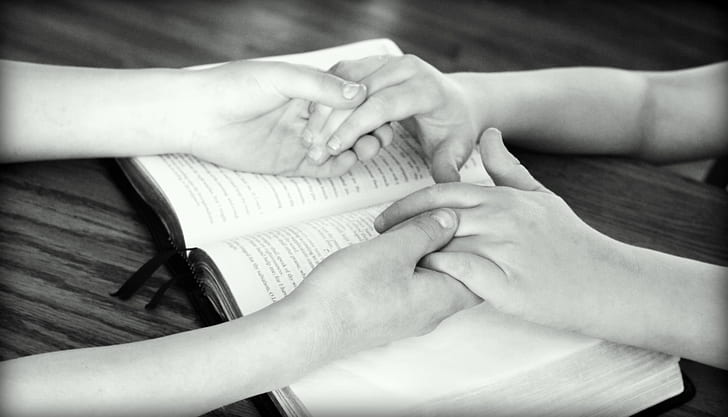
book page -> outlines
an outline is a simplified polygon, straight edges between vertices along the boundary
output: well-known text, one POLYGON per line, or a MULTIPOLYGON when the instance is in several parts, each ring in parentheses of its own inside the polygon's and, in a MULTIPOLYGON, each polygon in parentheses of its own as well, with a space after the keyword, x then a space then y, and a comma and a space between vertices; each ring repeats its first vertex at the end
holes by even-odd
MULTIPOLYGON (((380 38, 356 42, 344 45, 302 53, 256 58, 252 60, 265 61, 281 61, 290 63, 310 66, 321 69, 327 70, 340 61, 345 60, 354 60, 373 55, 402 55, 402 51, 392 40, 384 38, 380 38)), ((185 68, 191 70, 196 70, 205 69, 225 64, 225 62, 215 63, 195 66, 185 68)))
MULTIPOLYGON (((187 247, 194 247, 244 234, 369 206, 392 200, 433 183, 418 144, 400 125, 394 123, 395 137, 392 145, 382 151, 378 157, 364 164, 357 164, 349 173, 337 178, 322 179, 282 177, 244 173, 230 170, 202 161, 192 156, 179 154, 133 158, 132 162, 159 190, 176 214, 187 247)), ((401 50, 390 39, 374 39, 331 48, 299 54, 262 58, 312 66, 321 69, 327 69, 339 61, 384 54, 401 55, 401 50)), ((487 181, 487 177, 476 161, 463 168, 464 180, 487 181)), ((188 69, 194 70, 222 64, 211 64, 188 69)))
MULTIPOLYGON (((292 385, 291 389, 303 402, 312 415, 337 415, 343 411, 359 410, 364 415, 408 409, 487 385, 525 370, 596 345, 601 341, 570 333, 553 330, 505 316, 484 304, 449 317, 434 331, 427 335, 403 340, 337 361, 318 370, 292 385)), ((385 205, 373 207, 241 237, 202 248, 215 263, 243 315, 251 314, 291 294, 311 270, 328 255, 342 248, 374 237, 373 220, 385 205)))
POLYGON ((533 324, 498 312, 484 303, 448 317, 433 331, 423 336, 404 339, 333 362, 304 377, 289 387, 313 416, 336 416, 356 409, 355 415, 365 416, 386 415, 404 415, 423 406, 481 389, 598 345, 602 341, 533 324))
POLYGON ((213 259, 223 276, 231 293, 243 315, 248 315, 281 299, 287 295, 327 256, 349 245, 367 240, 377 235, 373 227, 373 219, 386 207, 382 205, 369 208, 244 236, 203 247, 208 256, 213 259))
MULTIPOLYGON (((211 242, 370 206, 394 200, 433 183, 419 145, 401 126, 394 126, 397 138, 374 159, 364 164, 359 163, 349 172, 340 177, 322 178, 287 177, 244 173, 223 168, 188 155, 176 154, 135 158, 134 162, 151 178, 174 210, 179 220, 187 247, 197 247, 211 242)), ((479 157, 475 154, 462 170, 464 181, 488 183, 488 179, 479 157)))
MULTIPOLYGON (((592 410, 589 398, 608 404, 615 396, 613 389, 617 382, 626 386, 629 405, 637 410, 645 406, 643 397, 633 398, 633 390, 658 390, 654 396, 664 398, 680 387, 679 371, 675 372, 676 359, 662 354, 611 344, 595 339, 530 323, 501 313, 484 303, 446 318, 432 333, 398 341, 335 361, 313 372, 290 386, 290 390, 313 416, 363 415, 384 415, 423 414, 442 415, 455 404, 464 409, 471 405, 477 411, 490 404, 499 416, 504 410, 496 408, 504 396, 519 394, 520 401, 540 411, 549 405, 549 397, 542 395, 550 380, 562 379, 559 386, 560 401, 582 410, 592 410), (590 397, 583 400, 570 396, 584 380, 589 381, 590 397), (648 376, 665 370, 665 386, 650 382, 648 376), (521 382, 515 393, 507 390, 509 381, 543 381, 529 385, 521 382)), ((246 316, 280 300, 292 292, 323 259, 340 249, 376 237, 372 221, 386 205, 364 209, 240 237, 203 248, 221 273, 239 310, 246 316)))

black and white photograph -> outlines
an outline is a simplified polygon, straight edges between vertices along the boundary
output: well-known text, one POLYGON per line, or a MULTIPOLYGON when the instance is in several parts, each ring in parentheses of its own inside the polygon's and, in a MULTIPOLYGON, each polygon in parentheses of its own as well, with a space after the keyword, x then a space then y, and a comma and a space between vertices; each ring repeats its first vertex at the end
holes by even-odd
POLYGON ((0 416, 51 417, 117 416, 304 417, 521 417, 728 417, 728 10, 715 1, 299 0, 20 0, 0 2, 0 416))

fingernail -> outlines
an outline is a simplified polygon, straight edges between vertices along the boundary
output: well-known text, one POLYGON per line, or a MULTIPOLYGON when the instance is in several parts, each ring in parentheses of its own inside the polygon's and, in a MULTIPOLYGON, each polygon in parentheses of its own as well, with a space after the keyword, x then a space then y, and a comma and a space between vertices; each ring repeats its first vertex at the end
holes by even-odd
POLYGON ((377 228, 377 229, 381 227, 383 222, 383 219, 381 215, 380 215, 375 218, 374 223, 375 228, 377 228))
POLYGON ((433 219, 435 219, 442 228, 447 229, 453 227, 454 223, 454 219, 452 215, 449 211, 443 210, 435 210, 431 215, 433 219))
POLYGON ((342 93, 344 97, 345 98, 350 100, 356 97, 359 92, 364 86, 360 84, 356 83, 346 83, 343 88, 342 93))
POLYGON ((331 151, 336 152, 341 148, 342 144, 342 143, 338 136, 335 135, 331 137, 327 143, 327 146, 331 151))
POLYGON ((494 127, 489 127, 483 134, 489 134, 495 137, 491 140, 496 140, 496 139, 500 142, 499 146, 495 146, 500 154, 511 161, 515 166, 521 163, 511 152, 509 152, 504 143, 502 136, 502 132, 498 129, 494 127))
POLYGON ((316 104, 315 102, 311 102, 308 106, 307 110, 309 116, 313 114, 316 108, 316 104))
POLYGON ((315 162, 319 162, 323 155, 323 152, 321 148, 317 146, 310 149, 307 155, 309 159, 310 159, 315 162))
POLYGON ((306 128, 307 129, 304 129, 301 136, 302 140, 307 147, 311 147, 310 146, 313 142, 313 135, 310 130, 306 128))

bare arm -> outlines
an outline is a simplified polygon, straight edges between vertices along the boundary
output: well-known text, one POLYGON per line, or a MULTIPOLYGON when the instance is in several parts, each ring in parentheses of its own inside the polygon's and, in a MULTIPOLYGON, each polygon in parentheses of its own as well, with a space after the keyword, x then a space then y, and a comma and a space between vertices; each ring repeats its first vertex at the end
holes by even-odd
POLYGON ((579 329, 583 333, 606 339, 673 354, 724 369, 728 369, 728 327, 726 321, 728 310, 728 268, 697 261, 612 241, 610 246, 605 246, 605 255, 617 260, 615 271, 603 274, 601 288, 595 286, 591 301, 600 301, 583 306, 583 321, 579 329))
POLYGON ((507 134, 510 143, 530 149, 562 153, 609 154, 628 155, 662 163, 713 157, 728 154, 728 66, 727 62, 687 70, 659 72, 642 72, 605 68, 570 68, 498 73, 460 73, 449 75, 462 85, 473 116, 482 131, 491 126, 496 126, 507 134))
POLYGON ((3 386, 0 395, 0 411, 1 415, 32 416, 75 415, 80 416, 103 415, 134 416, 195 416, 224 405, 289 383, 322 362, 331 352, 322 315, 313 309, 296 309, 283 303, 245 318, 215 326, 156 339, 121 345, 55 352, 16 359, 0 364, 3 386))
POLYGON ((27 416, 84 416, 88 415, 169 416, 197 415, 232 402, 290 384, 322 364, 347 354, 432 330, 438 322, 453 313, 482 301, 460 283, 442 274, 415 267, 422 257, 446 244, 457 227, 457 218, 452 210, 438 210, 417 218, 398 229, 335 253, 318 265, 292 294, 275 304, 243 318, 215 326, 151 340, 122 345, 56 352, 16 359, 0 364, 0 415, 27 416))
POLYGON ((0 60, 2 119, 0 126, 0 163, 52 159, 103 157, 123 157, 170 153, 189 153, 223 166, 251 172, 321 176, 342 175, 357 161, 352 152, 320 168, 305 161, 307 149, 299 141, 309 101, 321 102, 339 108, 351 107, 361 102, 365 94, 362 86, 305 66, 271 62, 236 61, 213 68, 197 71, 163 68, 125 70, 44 65, 0 60))
MULTIPOLYGON (((189 89, 184 71, 168 69, 120 70, 55 66, 7 61, 0 61, 2 88, 3 118, 0 147, 0 162, 68 158, 129 156, 180 151, 184 149, 183 143, 174 141, 175 133, 165 132, 169 127, 167 120, 174 116, 174 112, 182 110, 180 103, 185 103, 184 96, 189 89)), ((191 108, 193 103, 186 103, 191 108)))
POLYGON ((383 231, 419 212, 441 207, 452 207, 459 213, 461 225, 450 244, 422 260, 422 265, 448 274, 460 280, 486 301, 506 312, 537 323, 583 333, 591 336, 677 355, 728 370, 728 268, 666 254, 622 243, 597 232, 577 217, 564 201, 533 179, 529 173, 505 148, 496 129, 488 129, 482 136, 480 147, 484 165, 497 186, 491 187, 462 183, 439 184, 416 192, 395 203, 382 213, 375 223, 378 230, 383 231))

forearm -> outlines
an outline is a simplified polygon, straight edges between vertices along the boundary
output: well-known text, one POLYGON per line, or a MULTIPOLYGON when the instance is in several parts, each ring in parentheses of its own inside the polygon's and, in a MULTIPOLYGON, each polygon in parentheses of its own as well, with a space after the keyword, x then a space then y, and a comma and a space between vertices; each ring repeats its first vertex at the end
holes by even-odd
POLYGON ((667 162, 712 157, 728 152, 728 123, 723 115, 728 109, 727 65, 723 63, 682 71, 652 72, 640 72, 606 68, 567 68, 517 72, 491 73, 462 73, 450 75, 462 86, 474 118, 482 130, 492 126, 498 127, 512 144, 535 150, 562 153, 627 155, 659 162, 667 162))
POLYGON ((644 77, 627 71, 595 68, 566 68, 516 72, 490 73, 460 73, 451 75, 464 87, 473 116, 481 130, 496 126, 512 144, 535 150, 562 153, 632 154, 638 151, 643 132, 643 118, 647 84, 644 77))
POLYGON ((586 323, 581 330, 593 336, 677 355, 728 370, 728 273, 728 268, 704 263, 620 243, 610 261, 618 267, 601 276, 594 270, 585 279, 595 279, 601 281, 592 288, 599 288, 584 299, 586 323))
POLYGON ((2 116, 0 135, 0 162, 9 162, 44 159, 129 156, 175 152, 183 149, 182 143, 177 141, 175 129, 185 115, 192 116, 187 86, 191 78, 186 71, 166 69, 122 70, 53 66, 6 61, 0 61, 2 116))
POLYGON ((313 309, 282 303, 247 317, 220 325, 156 339, 123 345, 56 352, 8 361, 0 365, 3 381, 0 405, 1 415, 171 415, 196 415, 244 398, 289 384, 330 357, 333 352, 330 335, 322 325, 325 321, 313 309))
POLYGON ((728 155, 728 105, 728 62, 715 64, 681 71, 653 72, 643 73, 650 87, 647 122, 648 129, 645 135, 641 157, 658 162, 673 162, 698 159, 713 158, 723 155, 728 155))

